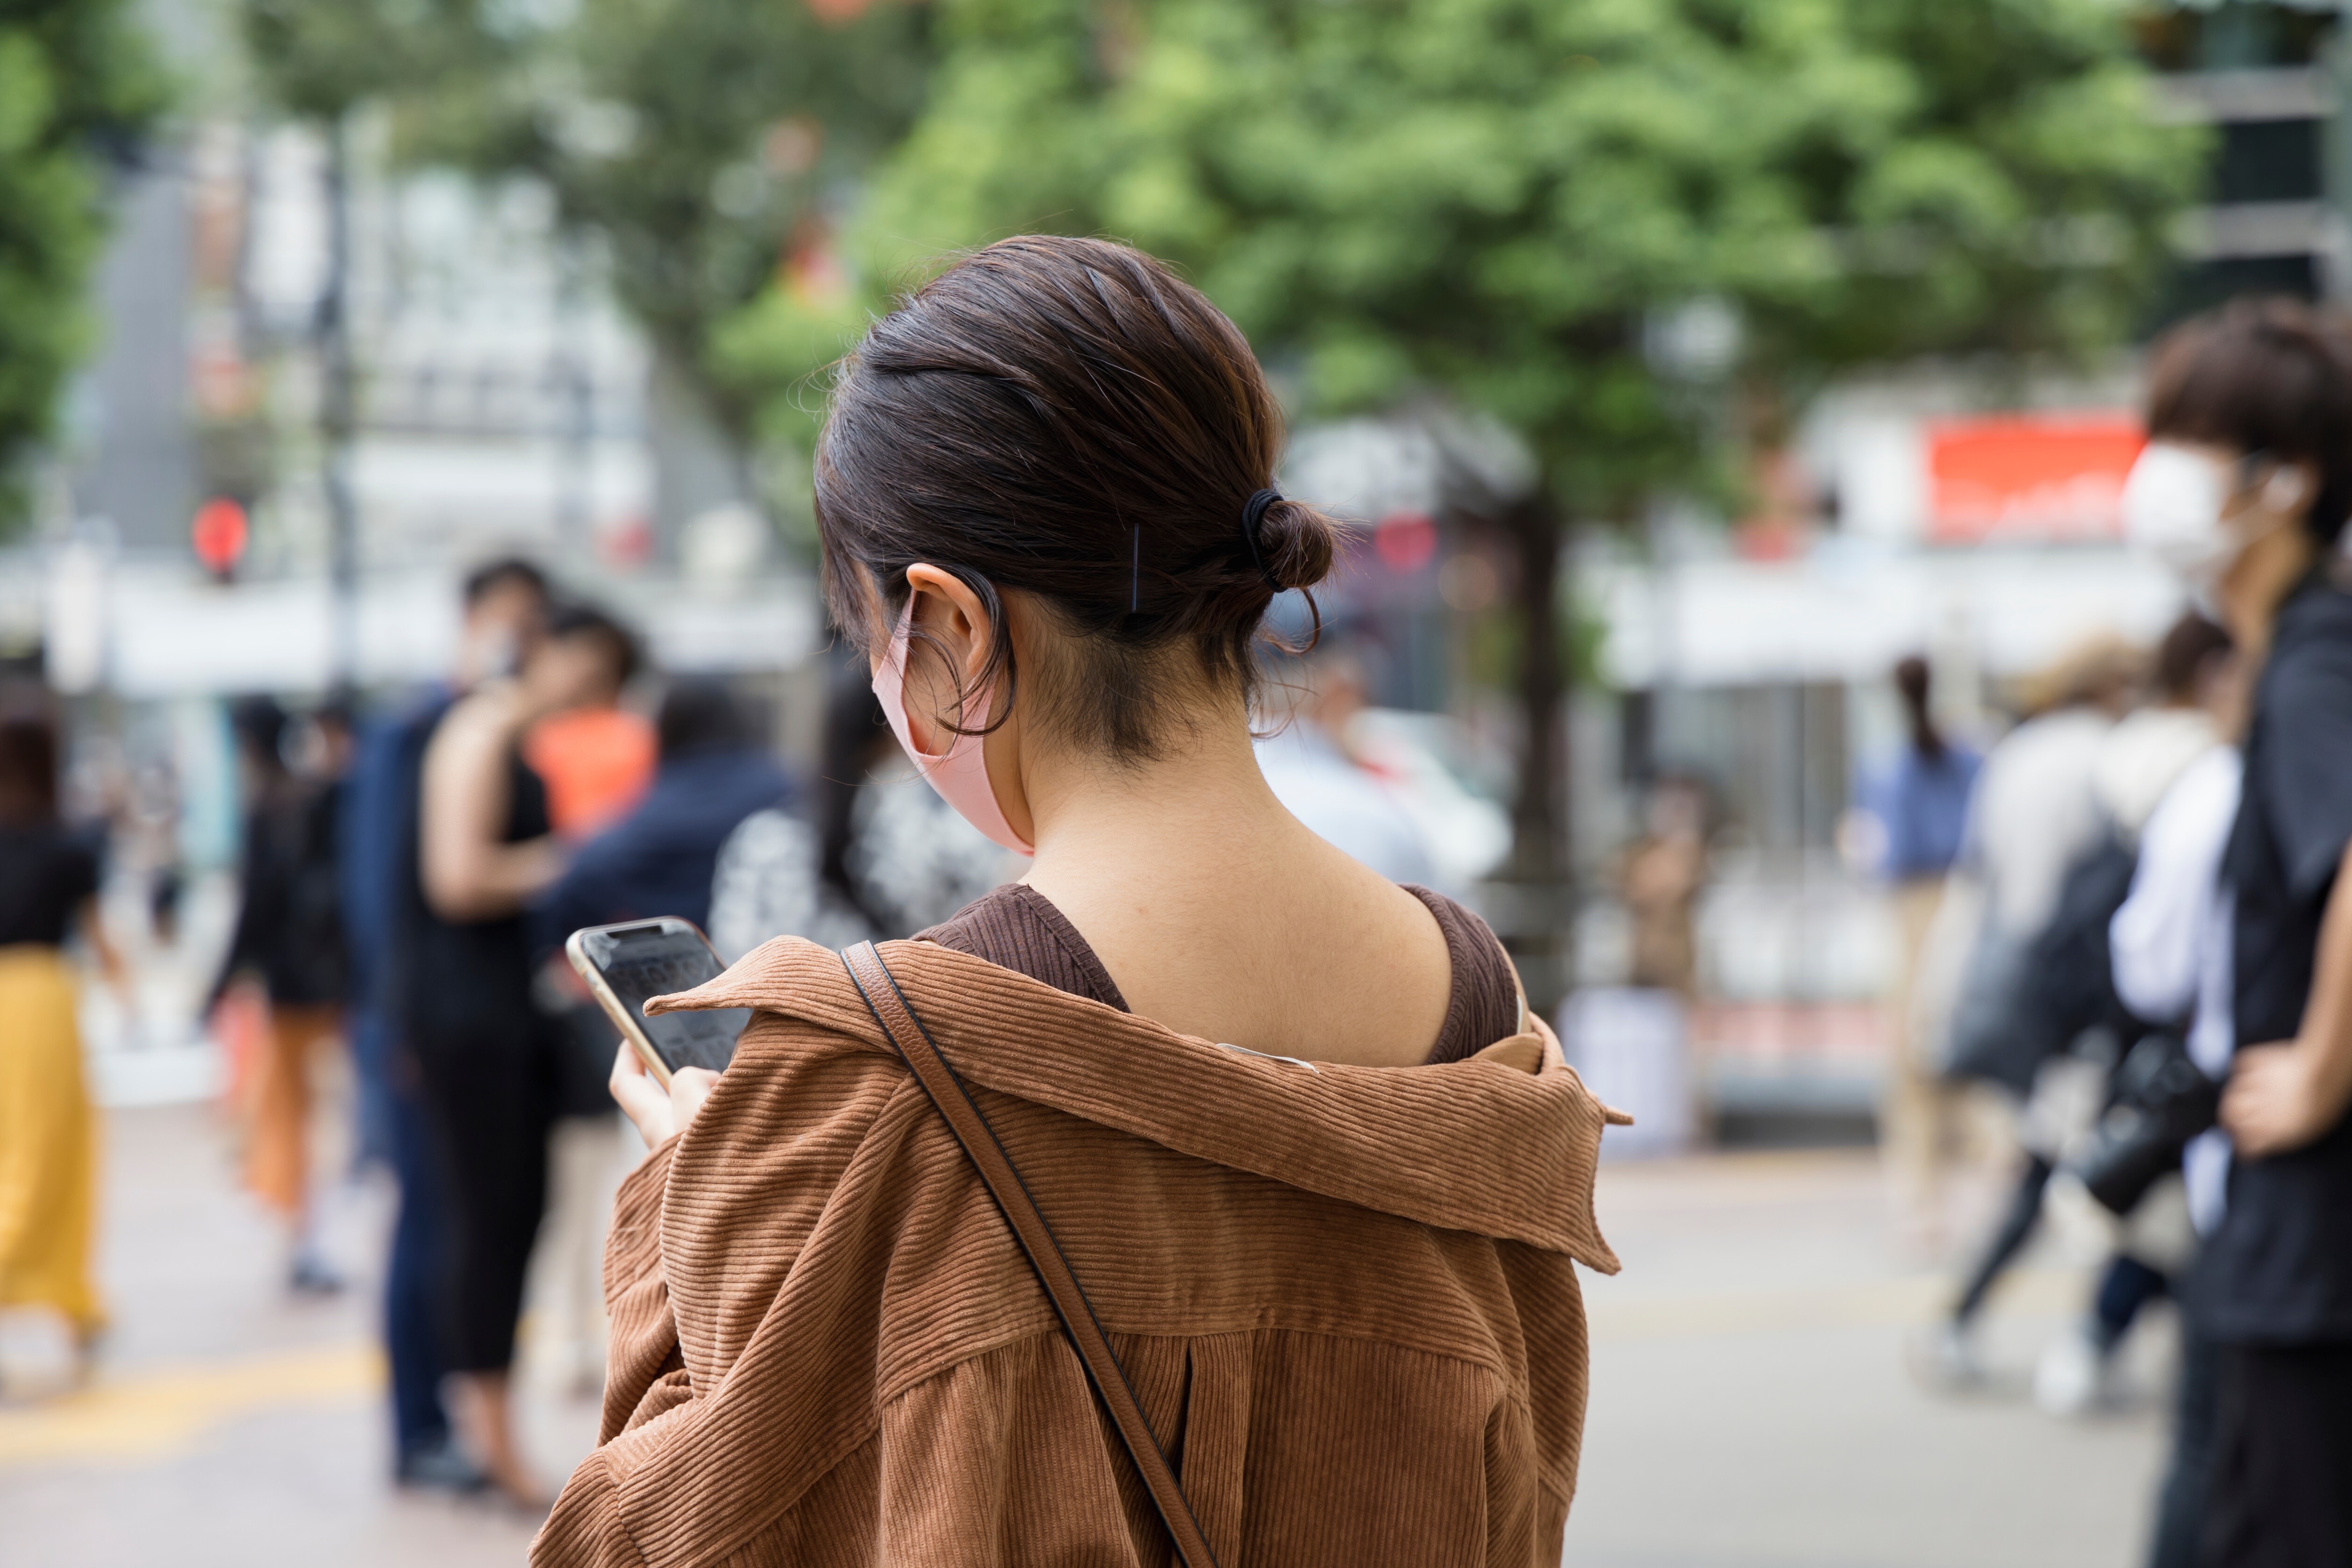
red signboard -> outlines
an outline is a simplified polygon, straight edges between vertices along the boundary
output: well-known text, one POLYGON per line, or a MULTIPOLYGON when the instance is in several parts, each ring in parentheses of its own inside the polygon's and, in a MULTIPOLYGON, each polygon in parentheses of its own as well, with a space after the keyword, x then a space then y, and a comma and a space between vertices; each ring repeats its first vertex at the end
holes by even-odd
POLYGON ((1926 428, 1929 476, 1928 538, 1948 544, 2110 539, 2120 536, 2119 502, 2123 483, 2146 438, 2138 420, 2130 414, 2100 413, 2046 416, 2010 415, 1930 422, 1926 428))

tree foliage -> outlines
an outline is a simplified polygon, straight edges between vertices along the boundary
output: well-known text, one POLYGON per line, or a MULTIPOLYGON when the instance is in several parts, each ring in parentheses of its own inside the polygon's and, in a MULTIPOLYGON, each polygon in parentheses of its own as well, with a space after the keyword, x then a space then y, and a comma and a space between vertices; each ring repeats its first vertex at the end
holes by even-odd
POLYGON ((0 535, 15 529, 26 517, 23 467, 52 430, 55 407, 68 373, 95 339, 87 300, 89 277, 107 231, 105 202, 109 168, 130 158, 165 101, 165 83, 125 0, 41 0, 0 10, 0 535))
POLYGON ((942 0, 943 64, 930 106, 875 197, 868 252, 885 264, 1029 227, 1115 234, 1178 261, 1268 350, 1297 355, 1310 405, 1323 411, 1381 405, 1414 388, 1437 390, 1509 422, 1538 451, 1549 496, 1572 515, 1618 514, 1687 466, 1695 431, 1644 347, 1657 312, 1696 298, 1729 300, 1746 325, 1743 371, 1799 383, 1864 361, 1976 350, 2026 355, 2090 350, 2122 334, 2162 260, 2165 226, 2202 174, 2196 133, 2158 126, 2120 8, 2100 0, 942 0))
POLYGON ((469 92, 440 94, 410 139, 411 152, 493 174, 527 174, 549 183, 569 225, 598 238, 620 297, 680 366, 698 378, 725 422, 741 435, 756 399, 714 341, 720 328, 775 281, 785 294, 835 310, 847 291, 835 284, 832 228, 846 193, 902 135, 920 106, 929 71, 930 9, 904 0, 583 0, 567 21, 530 37, 512 68, 477 77, 469 92))
POLYGON ((1559 539, 1566 520, 1631 517, 1664 487, 1700 488, 1723 432, 1769 444, 1804 391, 1846 366, 1930 354, 2070 355, 2117 340, 2164 264, 2167 225, 2202 179, 2199 134, 2160 125, 2116 0, 940 0, 940 66, 928 109, 872 194, 862 252, 876 277, 902 277, 927 256, 1024 230, 1113 234, 1181 264, 1298 383, 1308 413, 1339 413, 1430 393, 1503 420, 1526 439, 1539 465, 1538 494, 1495 517, 1515 557, 1523 752, 1516 815, 1517 874, 1548 883, 1561 867, 1559 539), (1737 355, 1713 368, 1740 396, 1696 395, 1657 351, 1660 323, 1699 303, 1738 324, 1737 355))
POLYGON ((558 7, 504 6, 479 0, 246 0, 247 40, 276 99, 293 114, 325 122, 364 102, 390 112, 397 154, 408 165, 453 167, 487 179, 535 178, 553 191, 566 228, 593 239, 619 297, 739 436, 749 423, 766 361, 721 354, 713 345, 718 329, 777 280, 832 304, 830 228, 845 191, 906 131, 921 101, 929 63, 929 8, 905 0, 589 0, 558 7))
POLYGON ((464 84, 493 72, 511 59, 518 37, 499 25, 498 9, 469 0, 245 0, 240 17, 247 53, 266 95, 288 115, 317 124, 331 125, 362 104, 383 101, 415 103, 463 90, 464 84))

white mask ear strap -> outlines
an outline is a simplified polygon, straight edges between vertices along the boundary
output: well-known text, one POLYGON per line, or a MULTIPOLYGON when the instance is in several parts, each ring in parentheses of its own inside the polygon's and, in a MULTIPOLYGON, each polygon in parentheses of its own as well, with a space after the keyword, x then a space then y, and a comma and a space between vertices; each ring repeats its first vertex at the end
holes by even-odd
POLYGON ((2305 472, 2299 465, 2281 464, 2276 465, 2262 487, 2262 499, 2266 509, 2283 515, 2294 516, 2307 508, 2311 499, 2305 472))

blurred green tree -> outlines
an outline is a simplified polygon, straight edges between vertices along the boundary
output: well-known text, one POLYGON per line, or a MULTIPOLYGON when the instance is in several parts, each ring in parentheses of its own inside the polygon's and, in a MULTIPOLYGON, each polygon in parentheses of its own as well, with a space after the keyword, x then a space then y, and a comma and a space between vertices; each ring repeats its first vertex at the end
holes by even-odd
POLYGON ((762 409, 777 406, 775 331, 793 312, 838 336, 856 318, 856 300, 835 258, 833 230, 845 193, 904 133, 922 103, 930 61, 930 7, 912 0, 592 0, 537 8, 470 0, 246 0, 247 38, 275 99, 297 115, 331 124, 364 101, 389 113, 394 155, 404 165, 452 167, 485 179, 533 178, 553 192, 564 229, 588 243, 619 297, 740 453, 762 409), (753 332, 767 352, 736 348, 743 308, 772 291, 779 301, 753 332))
POLYGON ((1374 408, 1430 392, 1506 421, 1535 453, 1538 486, 1493 517, 1517 558, 1517 695, 1528 734, 1516 801, 1516 875, 1543 884, 1563 874, 1561 539, 1570 525, 1634 519, 1662 490, 1697 488, 1723 445, 1723 406, 1749 410, 1748 435, 1769 441, 1806 390, 1850 365, 1932 354, 2077 355, 2121 339, 2164 261, 2167 225, 2203 175, 2199 135, 2157 123, 2124 7, 2105 0, 940 0, 940 66, 929 107, 867 204, 861 253, 877 277, 900 275, 920 256, 1024 229, 1114 234, 1181 264, 1298 383, 1308 413, 1374 408), (1738 329, 1714 335, 1729 362, 1695 369, 1659 350, 1692 307, 1713 308, 1738 329), (1693 395, 1694 374, 1753 395, 1693 395))
POLYGON ((764 378, 768 360, 721 347, 719 329, 771 287, 815 315, 847 318, 851 291, 835 259, 833 232, 848 190, 902 137, 922 104, 930 66, 931 6, 907 0, 580 0, 574 12, 532 37, 517 69, 475 74, 408 127, 411 155, 459 164, 488 175, 523 173, 547 182, 573 229, 597 237, 619 296, 700 391, 730 435, 741 442, 771 386, 764 378))
POLYGON ((0 10, 0 538, 19 529, 28 515, 24 468, 52 429, 56 405, 66 378, 95 337, 87 300, 89 278, 107 230, 106 187, 109 166, 128 161, 167 101, 167 83, 127 0, 34 0, 0 10))
POLYGON ((286 113, 318 125, 333 126, 363 104, 425 101, 496 70, 512 59, 516 37, 495 23, 499 12, 475 0, 244 0, 239 17, 248 57, 264 94, 286 113))

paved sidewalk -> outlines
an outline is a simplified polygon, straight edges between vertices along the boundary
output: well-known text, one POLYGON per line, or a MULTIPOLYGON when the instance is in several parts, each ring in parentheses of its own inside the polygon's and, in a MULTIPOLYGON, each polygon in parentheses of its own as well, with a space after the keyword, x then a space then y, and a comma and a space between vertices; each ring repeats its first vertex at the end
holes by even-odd
POLYGON ((1603 1170, 1599 1215, 1625 1270, 1586 1287, 1593 1334, 1592 1385, 1580 1488, 1566 1542, 1570 1568, 2124 1568, 2140 1563, 2167 1440, 2162 1400, 2173 1347, 2168 1312, 2138 1331, 2126 1354, 2131 1400, 2122 1412, 2086 1421, 2053 1421, 2031 1406, 2027 1386, 2038 1352, 2084 1305, 2090 1281, 2045 1241, 1994 1297, 1988 1343, 1991 1385, 1965 1397, 1928 1394, 1906 1372, 1907 1343, 1948 1298, 1944 1281, 1893 1259, 1874 1156, 1858 1152, 1738 1155, 1603 1170))
MULTIPOLYGON (((390 1197, 383 1188, 346 1189, 329 1201, 330 1250, 355 1271, 352 1289, 327 1301, 292 1301, 282 1289, 283 1244, 273 1224, 236 1188, 226 1131, 207 1106, 119 1109, 107 1115, 102 1277, 114 1322, 100 1379, 87 1391, 58 1395, 61 1336, 21 1315, 0 1327, 0 1568, 403 1568, 519 1564, 535 1524, 488 1504, 398 1493, 389 1484, 389 1437, 373 1329, 379 1303, 374 1271, 390 1197)), ((533 1385, 522 1408, 530 1454, 551 1486, 593 1444, 596 1412, 591 1401, 533 1385)))
MULTIPOLYGON (((2030 1408, 2021 1386, 2033 1353, 2080 1300, 2081 1278, 2042 1254, 1998 1302, 1994 1351, 2005 1375, 1987 1394, 1957 1402, 1919 1392, 1902 1370, 1904 1339, 1940 1299, 1937 1281, 1889 1260, 1874 1163, 1866 1154, 1729 1155, 1605 1170, 1600 1213, 1627 1271, 1587 1288, 1594 1333, 1592 1406, 1566 1562, 1576 1568, 2116 1568, 2137 1563, 2162 1445, 2161 1418, 2148 1407, 2091 1423, 2054 1423, 2030 1408)), ((235 1186, 223 1133, 203 1107, 121 1110, 110 1116, 105 1273, 119 1326, 99 1385, 66 1397, 38 1396, 56 1346, 28 1322, 0 1322, 0 1568, 462 1567, 520 1563, 530 1524, 489 1508, 402 1497, 388 1487, 371 1282, 323 1304, 289 1302, 279 1288, 279 1242, 235 1186)), ((587 1400, 534 1386, 525 1406, 531 1451, 552 1483, 592 1441, 595 1411, 587 1400)), ((374 1258, 384 1194, 347 1197, 333 1219, 339 1255, 355 1263, 374 1258)), ((2143 1385, 2160 1377, 2161 1329, 2138 1352, 2143 1385)))

